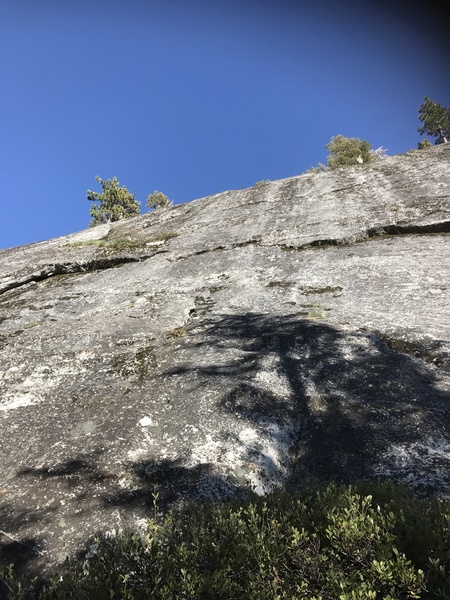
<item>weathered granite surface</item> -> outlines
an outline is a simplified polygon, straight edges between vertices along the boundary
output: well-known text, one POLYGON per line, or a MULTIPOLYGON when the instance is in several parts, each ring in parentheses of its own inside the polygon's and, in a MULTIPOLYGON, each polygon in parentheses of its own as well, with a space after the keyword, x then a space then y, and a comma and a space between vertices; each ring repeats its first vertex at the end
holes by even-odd
POLYGON ((260 494, 274 485, 301 484, 305 478, 351 482, 363 478, 393 478, 446 495, 450 491, 450 143, 364 165, 260 184, 250 189, 227 192, 148 215, 98 227, 53 240, 0 252, 0 560, 7 563, 12 557, 50 565, 75 552, 93 533, 144 523, 156 484, 162 506, 188 498, 223 497, 252 486, 260 494), (137 246, 124 251, 77 243, 102 239, 135 241, 137 246))

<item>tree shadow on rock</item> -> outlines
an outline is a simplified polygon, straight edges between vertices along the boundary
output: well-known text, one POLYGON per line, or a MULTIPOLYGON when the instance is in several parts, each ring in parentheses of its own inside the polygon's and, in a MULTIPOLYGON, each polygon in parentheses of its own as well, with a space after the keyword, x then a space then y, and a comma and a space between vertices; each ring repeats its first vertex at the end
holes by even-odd
POLYGON ((181 459, 174 459, 154 460, 148 459, 132 463, 127 467, 135 477, 136 482, 131 489, 114 489, 102 496, 102 500, 105 505, 114 506, 128 510, 135 509, 141 509, 146 514, 153 515, 155 507, 164 512, 172 508, 180 510, 191 501, 198 501, 199 497, 204 499, 223 500, 245 493, 245 488, 235 479, 224 476, 218 472, 214 465, 207 463, 186 466, 181 459))
POLYGON ((49 529, 53 537, 62 539, 73 534, 64 531, 70 528, 68 513, 71 505, 67 498, 72 500, 78 513, 88 512, 95 487, 109 481, 109 476, 100 469, 97 463, 103 450, 94 450, 87 455, 78 455, 53 465, 41 465, 37 467, 25 467, 18 470, 12 483, 11 494, 16 490, 20 490, 13 503, 3 502, 0 507, 0 568, 13 564, 18 572, 36 571, 46 568, 47 557, 46 539, 49 529), (68 524, 64 525, 67 518, 68 524))
POLYGON ((47 510, 35 511, 31 513, 26 510, 21 510, 9 503, 5 503, 0 508, 0 568, 13 564, 19 572, 24 572, 39 556, 43 547, 42 541, 38 535, 31 537, 24 537, 20 538, 13 534, 25 521, 37 523, 47 514, 47 510))
POLYGON ((448 389, 441 385, 437 372, 418 359, 390 350, 382 340, 368 333, 338 328, 326 323, 292 316, 277 316, 252 313, 241 315, 225 315, 191 330, 186 343, 198 348, 199 354, 216 357, 216 362, 184 364, 171 371, 179 375, 194 369, 198 375, 199 387, 209 385, 217 378, 224 391, 220 403, 222 412, 235 415, 252 426, 269 419, 278 427, 295 431, 295 440, 291 440, 290 480, 298 483, 303 479, 349 483, 366 478, 391 477, 433 490, 450 487, 448 461, 450 424, 448 404, 450 397, 448 389))
MULTIPOLYGON (((326 323, 293 316, 281 316, 250 313, 242 315, 223 315, 192 327, 180 343, 186 351, 184 363, 166 371, 162 377, 184 376, 189 385, 173 388, 177 394, 186 394, 186 403, 214 389, 214 428, 206 432, 217 451, 213 461, 208 454, 196 454, 189 448, 174 459, 148 457, 126 464, 133 485, 123 486, 119 474, 107 472, 101 467, 101 449, 70 457, 63 463, 22 469, 16 477, 42 483, 44 495, 46 482, 54 484, 52 489, 71 494, 71 507, 86 507, 92 519, 73 543, 76 549, 96 531, 106 531, 115 525, 108 519, 117 511, 123 516, 123 526, 132 525, 138 517, 153 516, 155 512, 205 498, 221 500, 235 495, 244 497, 252 485, 262 493, 273 485, 302 486, 305 481, 354 483, 363 479, 392 478, 440 492, 450 488, 450 471, 448 463, 450 444, 449 391, 439 373, 418 359, 392 351, 379 338, 364 332, 335 327, 326 323)), ((15 562, 24 567, 34 564, 40 548, 40 523, 52 517, 53 506, 33 511, 4 505, 0 520, 3 532, 26 531, 22 538, 0 538, 3 563, 15 562)), ((56 537, 66 531, 54 522, 52 534, 56 537)), ((203 416, 199 413, 192 416, 198 423, 200 435, 203 416)), ((78 516, 71 518, 70 524, 77 523, 78 516)))

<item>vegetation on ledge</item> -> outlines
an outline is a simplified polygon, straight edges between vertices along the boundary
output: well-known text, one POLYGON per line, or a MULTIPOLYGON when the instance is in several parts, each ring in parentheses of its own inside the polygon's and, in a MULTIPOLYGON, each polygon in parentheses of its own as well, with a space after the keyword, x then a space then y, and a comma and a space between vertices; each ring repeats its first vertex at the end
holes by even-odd
POLYGON ((94 246, 104 250, 114 252, 128 250, 145 247, 146 245, 158 242, 163 242, 178 236, 179 234, 173 231, 163 231, 144 239, 114 238, 106 238, 98 240, 86 240, 65 244, 65 247, 73 247, 94 246))

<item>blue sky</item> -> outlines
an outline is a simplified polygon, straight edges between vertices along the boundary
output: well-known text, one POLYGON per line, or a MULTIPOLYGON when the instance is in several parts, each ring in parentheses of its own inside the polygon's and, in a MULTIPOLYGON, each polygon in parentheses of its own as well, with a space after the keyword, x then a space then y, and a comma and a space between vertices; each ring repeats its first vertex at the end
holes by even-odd
POLYGON ((446 106, 450 105, 449 54, 443 18, 433 2, 314 0, 0 0, 0 249, 64 235, 87 227, 90 220, 86 189, 101 191, 94 177, 116 178, 140 199, 144 213, 147 194, 159 189, 177 204, 230 189, 241 189, 263 179, 277 179, 297 175, 327 159, 325 145, 336 134, 367 139, 374 148, 383 146, 393 155, 416 147, 419 140, 417 110, 425 95, 446 106))

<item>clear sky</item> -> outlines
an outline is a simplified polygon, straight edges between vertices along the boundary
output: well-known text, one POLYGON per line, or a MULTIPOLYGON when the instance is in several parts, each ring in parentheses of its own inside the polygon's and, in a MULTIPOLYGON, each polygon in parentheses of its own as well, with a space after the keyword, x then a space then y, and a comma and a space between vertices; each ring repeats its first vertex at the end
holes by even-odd
POLYGON ((86 198, 86 189, 101 191, 94 177, 116 178, 140 199, 144 213, 147 194, 159 189, 177 204, 230 189, 249 187, 259 180, 293 177, 326 160, 325 144, 336 134, 366 139, 376 148, 383 145, 391 156, 418 146, 417 111, 425 95, 446 106, 450 104, 450 53, 448 43, 448 25, 431 0, 421 2, 353 0, 0 0, 0 248, 25 244, 75 232, 88 226, 90 202, 86 198))

